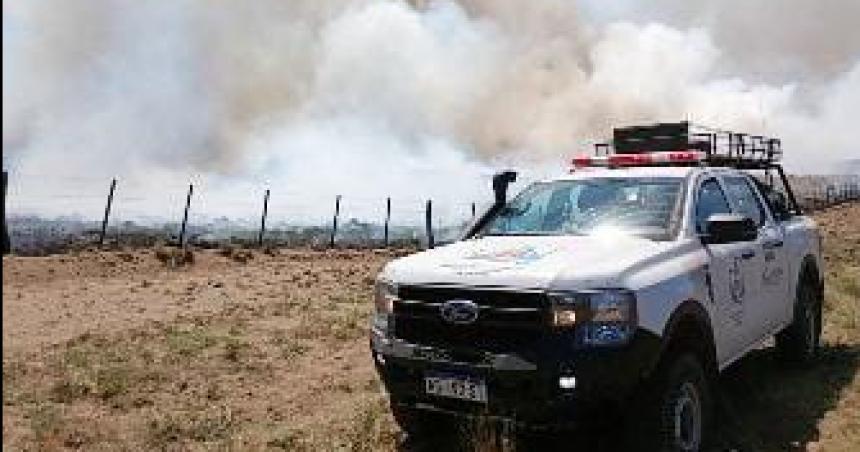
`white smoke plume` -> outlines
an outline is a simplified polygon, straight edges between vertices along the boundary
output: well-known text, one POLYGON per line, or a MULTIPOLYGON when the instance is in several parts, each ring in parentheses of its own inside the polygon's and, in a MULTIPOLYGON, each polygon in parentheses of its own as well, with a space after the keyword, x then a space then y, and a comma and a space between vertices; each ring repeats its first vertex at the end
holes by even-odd
POLYGON ((623 9, 614 15, 615 19, 622 16, 641 24, 656 21, 678 28, 696 27, 706 29, 718 47, 723 50, 724 75, 734 74, 755 80, 781 82, 825 83, 850 69, 857 63, 860 52, 860 29, 856 25, 856 18, 860 16, 860 2, 848 0, 653 0, 646 2, 631 0, 619 0, 613 3, 623 5, 623 9))
MULTIPOLYGON (((659 1, 647 10, 631 1, 618 1, 610 11, 602 1, 543 0, 379 1, 312 0, 235 2, 226 0, 178 0, 150 2, 127 0, 11 0, 3 3, 3 165, 14 174, 41 175, 38 186, 19 187, 23 191, 61 192, 62 176, 121 177, 121 187, 178 187, 192 178, 205 184, 212 213, 226 212, 227 201, 267 186, 299 215, 327 215, 334 195, 381 205, 387 195, 417 207, 427 197, 462 213, 464 204, 487 197, 487 176, 495 168, 514 165, 531 173, 564 172, 565 161, 619 124, 687 119, 711 125, 783 137, 789 170, 804 172, 836 171, 843 160, 859 157, 851 129, 852 109, 860 105, 860 36, 849 18, 860 16, 857 1, 659 1)), ((157 201, 147 209, 163 213, 157 201)))

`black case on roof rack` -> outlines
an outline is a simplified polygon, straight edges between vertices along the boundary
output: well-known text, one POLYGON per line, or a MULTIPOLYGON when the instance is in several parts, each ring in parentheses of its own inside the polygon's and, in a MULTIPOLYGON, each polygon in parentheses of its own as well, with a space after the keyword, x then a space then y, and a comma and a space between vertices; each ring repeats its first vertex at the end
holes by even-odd
POLYGON ((782 156, 781 142, 779 139, 715 129, 684 121, 676 123, 662 123, 615 128, 612 142, 595 144, 596 155, 623 154, 638 154, 656 152, 689 151, 693 150, 707 153, 706 164, 753 169, 766 169, 775 166, 782 156))

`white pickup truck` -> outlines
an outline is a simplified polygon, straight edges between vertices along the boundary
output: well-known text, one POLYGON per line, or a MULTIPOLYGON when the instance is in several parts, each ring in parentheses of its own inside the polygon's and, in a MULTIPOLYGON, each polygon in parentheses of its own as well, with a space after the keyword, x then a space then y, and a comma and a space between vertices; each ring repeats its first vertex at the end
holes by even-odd
POLYGON ((566 427, 596 412, 619 409, 636 414, 637 449, 697 451, 705 444, 713 417, 713 392, 718 373, 775 334, 778 353, 791 361, 807 361, 816 353, 820 337, 823 284, 820 239, 815 223, 800 212, 781 167, 774 160, 779 157, 778 140, 751 142, 747 135, 730 134, 728 151, 719 152, 721 134, 707 135, 707 145, 683 123, 634 128, 641 152, 624 151, 625 129, 616 132, 613 154, 575 159, 571 174, 531 184, 509 201, 505 192, 515 173, 499 174, 494 181, 496 204, 470 227, 462 241, 391 261, 379 275, 371 333, 372 355, 390 396, 393 413, 403 429, 411 435, 438 434, 461 419, 475 416, 513 421, 516 425, 566 427), (658 131, 684 133, 682 150, 668 151, 658 131), (752 177, 757 169, 769 175, 752 177), (780 175, 780 190, 772 176, 780 175))

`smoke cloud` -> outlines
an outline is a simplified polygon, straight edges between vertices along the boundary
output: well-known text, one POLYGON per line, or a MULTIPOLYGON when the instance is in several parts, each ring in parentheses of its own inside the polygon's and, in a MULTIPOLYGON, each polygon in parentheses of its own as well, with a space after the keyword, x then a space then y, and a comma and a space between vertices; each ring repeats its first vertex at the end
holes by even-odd
MULTIPOLYGON (((167 186, 192 177, 205 183, 213 200, 264 185, 302 200, 307 215, 323 215, 335 194, 376 203, 393 194, 415 205, 428 197, 460 213, 469 202, 487 197, 487 178, 496 167, 515 166, 533 176, 564 171, 564 162, 621 123, 687 120, 783 137, 789 170, 804 172, 836 171, 843 160, 859 156, 849 132, 853 109, 860 103, 860 31, 849 22, 860 14, 857 1, 660 1, 646 9, 627 0, 607 11, 600 1, 541 0, 381 1, 310 0, 245 2, 190 0, 145 3, 131 0, 13 1, 3 2, 3 164, 14 173, 62 176, 69 174, 96 178, 120 175, 127 185, 167 186)), ((59 190, 48 178, 32 190, 59 190)))
POLYGON ((736 74, 755 80, 767 80, 781 82, 825 83, 852 68, 857 62, 860 51, 860 30, 856 25, 856 17, 860 16, 860 3, 852 0, 657 0, 646 2, 622 0, 623 8, 611 16, 610 20, 623 18, 641 23, 657 21, 678 28, 694 27, 707 29, 717 46, 724 51, 725 74, 736 74))

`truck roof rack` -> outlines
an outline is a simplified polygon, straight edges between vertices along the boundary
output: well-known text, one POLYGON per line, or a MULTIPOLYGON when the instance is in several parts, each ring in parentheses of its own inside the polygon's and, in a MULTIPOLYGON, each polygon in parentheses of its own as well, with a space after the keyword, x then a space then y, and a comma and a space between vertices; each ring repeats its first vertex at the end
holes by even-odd
POLYGON ((798 215, 802 213, 783 169, 779 162, 783 154, 780 139, 716 129, 684 121, 676 123, 665 123, 615 128, 612 142, 595 144, 595 156, 585 155, 573 158, 571 172, 577 168, 599 166, 613 168, 637 166, 683 166, 730 167, 742 170, 763 170, 772 186, 771 170, 775 170, 779 176, 794 211, 798 215))
POLYGON ((782 156, 781 140, 775 138, 728 131, 693 124, 687 121, 675 123, 662 123, 614 128, 612 142, 595 144, 595 157, 585 156, 574 158, 574 166, 606 166, 613 167, 636 166, 727 166, 742 169, 768 169, 776 167, 782 156))

